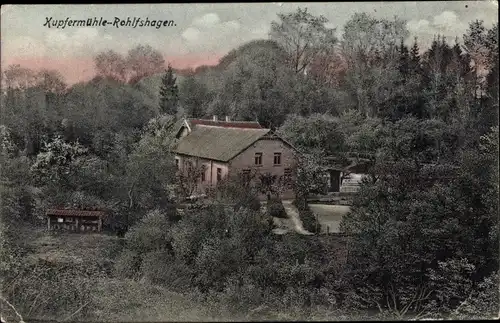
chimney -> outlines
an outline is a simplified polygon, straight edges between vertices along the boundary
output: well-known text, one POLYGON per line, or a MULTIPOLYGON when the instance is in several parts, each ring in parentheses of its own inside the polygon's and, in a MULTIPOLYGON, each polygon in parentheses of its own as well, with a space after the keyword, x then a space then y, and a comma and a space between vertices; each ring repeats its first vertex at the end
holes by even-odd
POLYGON ((228 122, 230 121, 230 117, 229 116, 225 116, 225 121, 228 122))
POLYGON ((214 115, 213 117, 213 121, 217 121, 218 120, 217 115, 214 115))

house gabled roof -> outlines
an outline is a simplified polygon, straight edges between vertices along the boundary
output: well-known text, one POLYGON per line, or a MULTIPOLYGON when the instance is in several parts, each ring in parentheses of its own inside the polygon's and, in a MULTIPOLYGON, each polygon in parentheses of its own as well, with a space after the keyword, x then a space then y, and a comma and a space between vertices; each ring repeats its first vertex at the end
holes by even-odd
POLYGON ((188 135, 182 138, 177 145, 175 151, 179 154, 192 156, 220 161, 227 162, 236 156, 255 142, 268 133, 271 129, 246 128, 215 126, 197 124, 188 135))
POLYGON ((258 140, 263 139, 280 140, 298 153, 298 150, 278 135, 269 129, 264 128, 256 121, 227 121, 186 118, 178 127, 177 134, 177 138, 183 128, 188 128, 188 135, 181 138, 180 139, 173 151, 179 154, 214 160, 224 162, 228 162, 253 144, 258 140))

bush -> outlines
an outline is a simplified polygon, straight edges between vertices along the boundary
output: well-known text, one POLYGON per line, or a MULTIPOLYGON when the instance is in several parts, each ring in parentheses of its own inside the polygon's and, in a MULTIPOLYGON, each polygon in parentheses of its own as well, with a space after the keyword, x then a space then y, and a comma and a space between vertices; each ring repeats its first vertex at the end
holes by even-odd
POLYGON ((284 207, 280 199, 279 199, 274 198, 267 201, 267 209, 268 215, 272 217, 283 218, 288 218, 284 207))
POLYGON ((467 299, 461 303, 453 313, 453 317, 457 319, 491 319, 498 315, 500 286, 498 272, 486 278, 476 286, 467 299))
MULTIPOLYGON (((208 190, 207 194, 212 200, 235 205, 233 210, 237 211, 243 207, 255 211, 259 211, 261 206, 258 198, 259 192, 258 188, 254 182, 250 181, 241 174, 235 173, 219 182, 215 188, 208 190)), ((251 178, 256 175, 253 174, 249 176, 251 178)))
POLYGON ((310 232, 315 233, 321 232, 321 226, 317 221, 316 217, 309 207, 309 206, 305 200, 301 199, 296 199, 293 203, 297 208, 299 211, 299 215, 300 219, 302 222, 304 229, 310 232))
POLYGON ((260 211, 261 205, 260 201, 259 200, 255 194, 245 194, 240 198, 242 199, 237 200, 235 204, 234 210, 237 211, 241 208, 246 208, 253 211, 260 211))
POLYGON ((134 251, 129 250, 125 250, 120 253, 117 259, 114 266, 114 275, 121 278, 133 278, 138 276, 141 265, 141 258, 140 254, 134 251))
POLYGON ((171 253, 167 251, 162 250, 158 250, 149 252, 143 255, 140 272, 142 273, 143 277, 153 284, 159 284, 163 285, 171 279, 171 273, 167 270, 170 265, 173 261, 173 257, 171 253))
POLYGON ((160 279, 158 274, 162 269, 157 267, 163 265, 167 255, 172 256, 172 249, 170 231, 171 224, 166 214, 157 210, 150 212, 136 224, 126 233, 125 238, 126 246, 118 258, 115 265, 115 272, 118 276, 130 278, 145 275, 153 280, 160 279), (159 264, 154 262, 159 260, 159 264))
POLYGON ((145 253, 151 251, 170 249, 171 247, 171 239, 169 232, 171 225, 168 220, 167 215, 157 210, 150 212, 127 232, 125 238, 127 243, 127 247, 131 250, 133 250, 139 253, 145 253))

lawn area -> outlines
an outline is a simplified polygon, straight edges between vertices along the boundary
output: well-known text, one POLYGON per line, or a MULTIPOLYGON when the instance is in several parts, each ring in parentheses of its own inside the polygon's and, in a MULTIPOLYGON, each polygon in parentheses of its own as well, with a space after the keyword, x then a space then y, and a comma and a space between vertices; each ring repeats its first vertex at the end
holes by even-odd
MULTIPOLYGON (((134 321, 246 321, 255 319, 292 320, 307 317, 300 307, 274 309, 265 307, 251 308, 236 313, 224 301, 223 295, 213 294, 207 299, 195 291, 178 292, 154 284, 145 278, 137 277, 132 279, 115 276, 112 269, 115 257, 121 248, 121 239, 113 235, 90 233, 56 233, 48 232, 45 227, 21 226, 15 228, 17 244, 23 251, 18 260, 23 264, 22 275, 10 283, 8 289, 8 296, 25 321, 52 320, 59 318, 63 320, 117 322, 134 321)), ((314 313, 314 318, 320 320, 336 317, 338 321, 347 319, 342 311, 334 314, 325 308, 314 313)), ((338 241, 335 236, 325 236, 335 253, 342 252, 345 240, 338 241)))
POLYGON ((211 304, 198 299, 199 295, 177 293, 143 280, 121 279, 114 277, 112 268, 115 256, 120 252, 122 239, 113 235, 93 233, 62 233, 48 232, 44 226, 24 225, 15 228, 15 244, 20 252, 18 261, 26 266, 22 280, 18 278, 9 285, 11 301, 25 320, 52 320, 58 317, 82 320, 113 322, 130 321, 212 321, 228 320, 212 308, 211 304), (51 268, 56 268, 57 278, 46 274, 51 268), (30 274, 30 268, 37 271, 30 274), (43 289, 44 286, 52 286, 48 289, 43 289), (53 307, 57 303, 57 312, 53 307), (99 274, 93 275, 94 270, 99 274))
POLYGON ((114 235, 94 233, 78 233, 56 232, 49 232, 45 227, 35 226, 21 226, 15 229, 18 237, 16 244, 26 252, 26 257, 31 261, 43 260, 56 263, 71 263, 78 264, 98 262, 101 263, 111 262, 113 257, 120 249, 120 238, 114 235))
POLYGON ((341 205, 314 204, 313 204, 311 203, 309 206, 312 212, 318 216, 318 220, 321 224, 322 232, 326 232, 329 227, 329 232, 337 233, 340 232, 339 229, 340 222, 343 216, 349 212, 350 208, 349 206, 341 205))

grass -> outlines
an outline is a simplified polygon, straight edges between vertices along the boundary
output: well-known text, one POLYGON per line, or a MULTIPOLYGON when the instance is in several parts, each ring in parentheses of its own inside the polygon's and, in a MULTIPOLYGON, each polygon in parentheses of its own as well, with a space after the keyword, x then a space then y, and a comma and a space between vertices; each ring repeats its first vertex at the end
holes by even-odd
POLYGON ((88 262, 98 262, 103 263, 108 262, 112 262, 114 256, 121 248, 120 238, 108 234, 86 233, 48 232, 45 227, 27 226, 21 226, 16 229, 18 238, 16 244, 27 252, 26 256, 31 261, 42 260, 57 263, 71 263, 80 264, 88 262))
MULTIPOLYGON (((80 300, 73 304, 62 304, 56 313, 51 307, 41 306, 38 311, 29 311, 30 305, 26 306, 22 302, 32 303, 34 298, 29 296, 39 293, 30 291, 28 297, 14 299, 13 302, 25 320, 51 320, 72 316, 71 320, 84 320, 112 322, 135 321, 209 321, 234 320, 227 315, 223 316, 215 305, 202 300, 197 294, 176 293, 143 280, 119 279, 113 277, 111 269, 115 258, 121 249, 122 239, 108 234, 86 233, 62 233, 48 232, 44 226, 21 225, 11 229, 16 233, 14 243, 21 252, 22 256, 18 261, 28 268, 40 268, 40 264, 53 266, 69 272, 59 272, 57 281, 46 276, 42 279, 30 276, 29 269, 23 281, 14 281, 16 285, 22 284, 24 290, 35 288, 34 282, 41 286, 48 284, 60 284, 57 293, 65 292, 78 294, 80 300), (101 273, 97 276, 89 276, 79 270, 92 267, 101 273), (78 286, 85 286, 85 291, 78 286), (62 278, 69 279, 72 284, 62 278)), ((49 295, 52 291, 47 291, 48 294, 42 293, 40 299, 53 301, 49 295)), ((61 294, 52 296, 57 298, 61 294)))
MULTIPOLYGON (((69 318, 78 321, 99 321, 112 322, 135 321, 242 321, 268 319, 286 319, 291 320, 307 316, 303 309, 283 308, 256 313, 251 310, 234 313, 234 310, 224 307, 223 300, 216 295, 207 299, 195 291, 178 293, 153 284, 146 280, 119 279, 113 276, 111 271, 104 273, 101 266, 97 266, 98 273, 85 275, 81 270, 87 267, 95 268, 97 264, 112 264, 121 247, 121 239, 107 234, 85 233, 48 233, 45 227, 24 226, 20 225, 14 229, 18 246, 24 250, 21 262, 25 264, 41 262, 48 263, 50 268, 57 264, 56 277, 44 276, 42 280, 30 276, 25 279, 20 292, 26 295, 14 302, 26 321, 41 319, 48 320, 69 318), (29 313, 30 304, 35 303, 40 304, 43 299, 43 304, 36 307, 36 311, 29 313), (45 285, 53 287, 43 292, 37 303, 36 298, 45 285), (20 306, 23 300, 29 301, 28 306, 20 306), (52 308, 49 304, 54 304, 58 309, 52 308)), ((327 320, 332 317, 341 320, 337 314, 317 310, 315 318, 319 320, 327 320)), ((334 250, 342 245, 342 241, 328 240, 334 250)))
POLYGON ((318 216, 318 220, 321 225, 322 231, 326 232, 329 226, 329 232, 335 233, 340 232, 339 227, 341 221, 343 216, 349 212, 349 206, 338 205, 316 204, 310 203, 309 207, 313 213, 314 213, 318 216))

